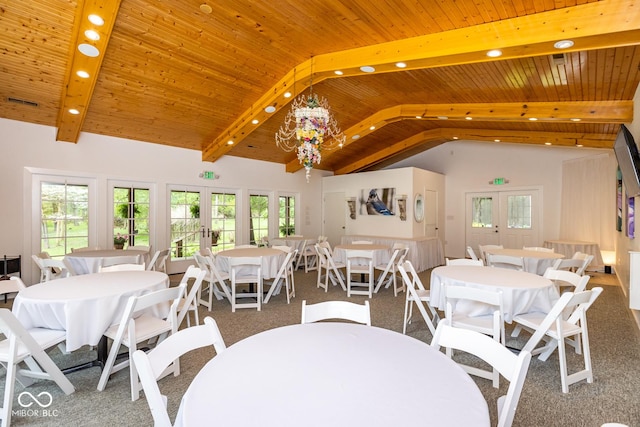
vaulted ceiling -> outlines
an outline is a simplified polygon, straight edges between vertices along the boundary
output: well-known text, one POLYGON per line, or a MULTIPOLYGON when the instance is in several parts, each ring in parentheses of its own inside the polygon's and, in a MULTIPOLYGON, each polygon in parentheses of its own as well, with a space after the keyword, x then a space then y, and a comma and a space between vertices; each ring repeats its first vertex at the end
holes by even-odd
POLYGON ((525 0, 394 1, 388 0, 263 1, 197 0, 33 0, 5 2, 0 8, 0 117, 57 127, 57 140, 82 144, 82 131, 198 150, 206 162, 230 155, 281 163, 290 172, 301 168, 295 154, 276 147, 274 136, 282 124, 294 98, 310 91, 326 99, 347 140, 342 148, 324 152, 320 167, 340 174, 375 169, 456 138, 560 146, 611 147, 620 124, 633 120, 633 97, 640 80, 640 5, 634 0, 575 1, 525 0), (95 48, 98 56, 85 56, 77 47, 82 44, 95 48), (92 24, 88 18, 92 13, 103 17, 103 25, 92 24), (559 41, 572 40, 573 46, 562 49, 553 46, 559 41), (490 58, 487 51, 498 49, 503 55, 490 58), (94 30, 100 38, 94 41, 86 30, 94 30), (373 72, 361 71, 362 65, 374 68, 373 72), (271 105, 275 112, 264 112, 271 105))

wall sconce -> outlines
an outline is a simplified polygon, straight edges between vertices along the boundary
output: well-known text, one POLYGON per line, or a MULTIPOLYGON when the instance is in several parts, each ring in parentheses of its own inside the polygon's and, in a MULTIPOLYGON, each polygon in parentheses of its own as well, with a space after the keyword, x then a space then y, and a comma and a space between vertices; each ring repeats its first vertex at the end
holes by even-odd
POLYGON ((346 199, 347 204, 349 209, 349 217, 354 220, 356 219, 356 199, 355 197, 351 197, 346 199))
POLYGON ((398 207, 399 215, 401 221, 406 221, 407 215, 406 216, 406 211, 407 195, 398 195, 397 198, 398 207))

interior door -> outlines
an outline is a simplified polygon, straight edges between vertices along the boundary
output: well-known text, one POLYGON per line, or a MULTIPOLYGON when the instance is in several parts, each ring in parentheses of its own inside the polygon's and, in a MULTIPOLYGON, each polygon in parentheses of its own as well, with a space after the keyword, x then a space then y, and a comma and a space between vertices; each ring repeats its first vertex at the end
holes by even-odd
POLYGON ((344 192, 333 192, 324 194, 323 212, 324 224, 323 234, 327 236, 327 240, 331 245, 333 247, 341 242, 341 238, 345 233, 346 201, 344 192))
POLYGON ((425 213, 424 221, 425 233, 425 237, 438 237, 438 193, 435 191, 425 190, 424 201, 425 199, 424 206, 425 213))

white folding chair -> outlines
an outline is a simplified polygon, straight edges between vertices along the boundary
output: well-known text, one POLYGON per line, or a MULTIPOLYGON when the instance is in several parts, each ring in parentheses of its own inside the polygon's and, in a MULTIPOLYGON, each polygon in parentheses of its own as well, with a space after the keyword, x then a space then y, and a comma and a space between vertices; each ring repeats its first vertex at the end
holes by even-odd
POLYGON ((346 250, 347 290, 347 296, 350 297, 353 295, 367 295, 370 299, 373 293, 374 283, 373 251, 368 250, 350 250, 346 250), (353 279, 353 274, 362 276, 361 282, 353 279))
POLYGON ((117 264, 109 266, 99 266, 99 273, 109 272, 122 271, 145 271, 145 267, 144 263, 142 264, 135 264, 128 263, 124 264, 117 264))
POLYGON ((40 282, 44 282, 46 279, 47 270, 42 263, 43 258, 44 259, 50 259, 49 253, 45 252, 41 252, 41 253, 37 255, 33 254, 32 259, 39 269, 40 271, 40 282))
MULTIPOLYGON (((294 262, 298 251, 287 246, 274 246, 272 247, 284 251, 286 255, 275 278, 268 283, 270 286, 266 296, 263 302, 268 303, 272 295, 277 295, 280 291, 284 281, 287 300, 287 304, 289 304, 291 298, 295 296, 294 267, 294 262)), ((267 283, 263 279, 263 285, 267 283)))
POLYGON ((585 379, 589 383, 593 383, 593 375, 587 326, 586 312, 604 289, 600 287, 596 287, 590 290, 575 293, 571 292, 565 292, 547 314, 534 312, 514 316, 513 321, 517 324, 511 336, 517 336, 523 328, 533 334, 523 348, 534 355, 540 354, 539 359, 545 361, 557 347, 558 351, 562 389, 563 393, 568 393, 568 386, 585 379), (576 345, 576 353, 583 352, 584 364, 584 369, 571 374, 567 374, 567 365, 565 343, 569 338, 573 338, 572 343, 577 343, 581 341, 582 345, 576 345), (541 347, 537 347, 539 343, 545 339, 546 343, 541 347), (566 311, 570 311, 570 315, 566 318, 566 311))
MULTIPOLYGON (((133 401, 138 400, 140 388, 134 363, 130 363, 133 354, 137 349, 137 344, 154 339, 160 341, 177 330, 177 308, 187 286, 183 284, 179 286, 148 293, 140 296, 131 296, 128 301, 119 324, 114 324, 105 331, 104 335, 113 341, 97 387, 100 392, 105 389, 107 382, 112 374, 129 366, 130 373, 131 396, 133 401), (129 357, 121 362, 116 363, 118 354, 121 346, 129 348, 129 357), (167 316, 153 314, 154 309, 160 313, 164 309, 155 307, 159 305, 166 307, 167 302, 171 304, 167 316)), ((179 375, 179 364, 175 363, 174 368, 179 375)))
POLYGON ((47 259, 45 258, 40 261, 44 269, 44 282, 60 278, 69 277, 71 273, 70 269, 64 260, 54 259, 47 259))
POLYGON ((478 258, 482 259, 486 266, 487 265, 488 265, 486 253, 487 250, 496 249, 504 249, 503 245, 480 245, 478 246, 480 253, 480 257, 478 258))
POLYGON ((486 256, 486 264, 491 267, 512 269, 520 271, 524 271, 524 258, 515 256, 503 255, 497 255, 488 253, 486 256))
POLYGON ((430 291, 425 288, 413 266, 409 260, 397 265, 407 289, 405 301, 405 305, 403 325, 403 334, 406 334, 407 323, 411 323, 413 305, 416 305, 431 333, 435 334, 435 326, 439 320, 439 315, 430 303, 431 299, 430 295, 430 291), (431 313, 431 316, 428 315, 427 310, 431 313))
POLYGON ((203 281, 208 271, 206 271, 192 265, 187 268, 179 284, 186 284, 185 294, 178 305, 177 312, 177 327, 179 328, 185 318, 187 319, 187 327, 191 326, 190 321, 189 312, 193 312, 195 325, 199 325, 198 305, 197 300, 197 294, 200 292, 203 281), (193 278, 193 284, 192 282, 189 288, 189 281, 193 278))
POLYGON ((479 259, 476 254, 472 247, 471 246, 467 246, 466 249, 467 253, 470 257, 473 260, 477 260, 479 259))
POLYGON ((168 258, 170 253, 170 249, 160 250, 155 252, 148 265, 147 268, 148 271, 160 271, 166 273, 166 262, 168 258))
POLYGON ((394 296, 397 296, 399 291, 404 291, 404 285, 402 280, 399 281, 402 286, 398 286, 397 273, 397 267, 398 263, 403 262, 408 252, 408 246, 401 243, 395 243, 392 248, 392 254, 388 262, 384 264, 379 264, 374 266, 375 271, 376 270, 382 271, 378 278, 374 292, 377 293, 386 280, 385 288, 388 288, 393 282, 394 296))
POLYGON ((464 258, 457 259, 453 259, 445 258, 445 265, 450 266, 459 266, 463 265, 470 266, 483 266, 484 264, 482 260, 476 259, 476 260, 464 258))
POLYGON ((510 382, 506 395, 497 399, 498 419, 497 427, 510 427, 513 421, 531 358, 530 352, 525 350, 516 355, 498 342, 483 334, 472 330, 452 327, 445 322, 440 322, 434 335, 431 345, 436 348, 444 347, 459 350, 473 355, 487 362, 494 368, 506 379, 510 382))
POLYGON ((197 297, 197 303, 200 305, 204 305, 210 312, 212 308, 212 299, 214 295, 218 301, 226 298, 231 302, 231 292, 227 285, 226 281, 230 280, 229 274, 225 272, 221 272, 216 266, 215 261, 212 257, 206 256, 197 253, 193 255, 198 267, 207 272, 204 281, 208 283, 206 296, 206 300, 203 296, 204 293, 202 285, 197 297))
MULTIPOLYGON (((47 354, 46 350, 64 341, 66 337, 66 331, 40 328, 25 329, 11 311, 3 308, 0 312, 0 330, 5 338, 0 343, 0 360, 7 370, 4 389, 3 406, 0 410, 0 415, 3 427, 11 425, 12 407, 16 380, 26 387, 33 383, 33 379, 45 379, 53 381, 68 395, 75 391, 74 387, 47 354), (24 361, 29 369, 19 369, 18 364, 24 361)), ((15 284, 19 286, 19 282, 12 280, 6 280, 15 284)))
POLYGON ((366 325, 371 327, 370 306, 369 301, 365 300, 364 304, 362 305, 346 301, 328 301, 307 305, 306 300, 302 300, 302 307, 301 324, 317 322, 322 320, 335 319, 339 319, 348 320, 366 325))
POLYGON ((344 277, 340 269, 346 268, 346 264, 344 263, 334 261, 330 248, 327 242, 322 243, 315 244, 316 251, 318 255, 318 265, 317 288, 323 288, 327 293, 329 280, 335 287, 338 283, 345 292, 347 289, 345 283, 344 277), (322 281, 322 277, 324 277, 324 282, 322 281))
POLYGON ((304 245, 299 256, 304 266, 305 273, 312 271, 317 269, 317 254, 315 250, 314 246, 317 242, 313 239, 309 239, 304 242, 304 245))
POLYGON ((594 258, 594 257, 595 256, 580 252, 575 252, 573 256, 572 255, 572 259, 578 259, 583 261, 583 264, 575 271, 577 274, 584 275, 586 270, 594 258))
POLYGON ((572 292, 581 292, 585 290, 591 277, 586 275, 582 276, 574 272, 563 270, 559 270, 549 267, 545 272, 543 276, 553 282, 560 293, 562 288, 570 287, 572 292))
POLYGON ((232 312, 239 308, 255 308, 261 312, 263 286, 262 267, 262 257, 229 257, 229 263, 231 282, 231 298, 232 312), (249 284, 250 288, 255 285, 255 289, 239 293, 238 290, 240 284, 249 284), (238 298, 245 299, 255 299, 255 301, 238 303, 238 298))
MULTIPOLYGON (((492 337, 494 341, 505 344, 505 330, 503 316, 504 309, 503 304, 502 292, 461 286, 444 285, 444 292, 446 305, 445 310, 445 316, 449 325, 460 328, 469 329, 492 337), (489 314, 484 314, 485 310, 489 310, 489 314)), ((489 371, 468 365, 461 365, 469 374, 492 380, 494 388, 499 388, 499 373, 495 368, 489 371)), ((447 348, 447 355, 452 356, 451 350, 447 348)))
POLYGON ((161 394, 157 381, 164 377, 171 372, 170 365, 181 356, 196 349, 208 346, 213 346, 217 355, 227 349, 215 320, 210 317, 205 317, 203 325, 190 327, 176 332, 157 345, 154 349, 147 353, 141 350, 136 350, 132 357, 138 373, 142 387, 156 427, 168 427, 172 426, 167 410, 167 397, 161 394))

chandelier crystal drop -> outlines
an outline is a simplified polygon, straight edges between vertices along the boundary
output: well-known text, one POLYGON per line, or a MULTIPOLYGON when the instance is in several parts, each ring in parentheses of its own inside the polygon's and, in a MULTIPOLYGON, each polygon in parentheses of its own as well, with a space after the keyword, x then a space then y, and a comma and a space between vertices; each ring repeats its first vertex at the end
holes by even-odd
POLYGON ((276 145, 287 152, 297 150, 297 157, 306 170, 306 179, 309 183, 310 173, 314 163, 320 164, 322 151, 335 149, 343 146, 345 138, 330 110, 329 104, 325 98, 318 99, 317 95, 311 93, 307 96, 303 94, 297 97, 292 103, 291 109, 287 114, 283 124, 275 135, 276 145))

